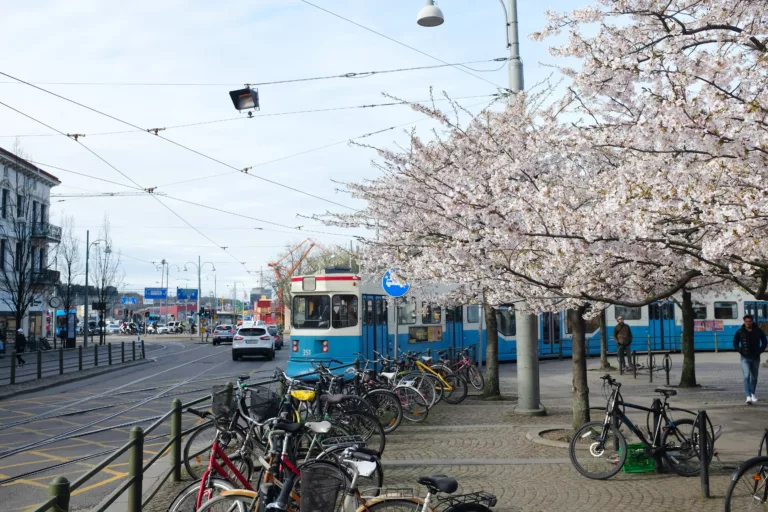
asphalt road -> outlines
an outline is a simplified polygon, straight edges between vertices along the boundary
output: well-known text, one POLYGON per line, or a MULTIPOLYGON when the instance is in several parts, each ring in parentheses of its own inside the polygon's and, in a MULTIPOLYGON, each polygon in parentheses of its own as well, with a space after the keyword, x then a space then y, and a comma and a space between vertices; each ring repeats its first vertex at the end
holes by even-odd
MULTIPOLYGON (((9 399, 0 401, 0 482, 15 477, 24 476, 11 482, 0 483, 0 512, 32 510, 47 499, 47 485, 57 475, 73 481, 105 457, 99 457, 53 469, 44 469, 84 456, 118 448, 127 442, 131 426, 126 423, 144 420, 138 424, 146 429, 156 417, 168 411, 172 400, 177 397, 186 402, 210 393, 211 386, 233 380, 237 375, 252 374, 252 382, 260 378, 270 378, 274 367, 284 367, 288 356, 286 348, 277 352, 275 360, 268 362, 258 357, 232 362, 230 345, 215 346, 160 337, 147 342, 147 359, 154 359, 151 363, 9 399), (102 432, 93 432, 106 427, 116 427, 102 432)), ((74 493, 71 505, 73 510, 89 509, 120 484, 126 474, 127 458, 123 456, 74 493)), ((146 462, 166 443, 166 438, 146 441, 144 455, 146 462)), ((183 414, 185 429, 201 420, 189 414, 183 414)), ((151 434, 165 434, 170 430, 167 423, 151 434)))

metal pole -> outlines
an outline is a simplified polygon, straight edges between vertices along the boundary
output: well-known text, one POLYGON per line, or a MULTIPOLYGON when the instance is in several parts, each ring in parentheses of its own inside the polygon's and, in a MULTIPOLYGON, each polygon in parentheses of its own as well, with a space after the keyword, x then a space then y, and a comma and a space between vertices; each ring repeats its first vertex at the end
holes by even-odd
POLYGON ((132 360, 134 360, 135 362, 136 356, 136 341, 134 340, 132 340, 132 360))
POLYGON ((714 349, 715 353, 718 353, 718 348, 717 333, 715 332, 713 332, 714 338, 714 349))
MULTIPOLYGON (((659 398, 653 400, 651 408, 653 412, 653 428, 654 430, 651 434, 654 446, 660 446, 661 439, 661 429, 657 428, 661 416, 662 404, 659 398)), ((660 450, 654 457, 655 473, 660 473, 664 472, 664 463, 660 450)))
MULTIPOLYGON (((518 388, 518 404, 513 411, 517 413, 531 415, 544 415, 545 411, 540 401, 539 359, 538 350, 538 317, 532 313, 516 314, 516 325, 518 388)), ((527 309, 527 304, 522 304, 521 310, 527 309)))
POLYGON ((10 378, 10 384, 15 384, 16 380, 16 364, 17 366, 16 352, 15 348, 11 351, 11 355, 10 378))
POLYGON ((94 367, 97 367, 98 365, 98 351, 99 345, 95 344, 94 343, 93 349, 94 347, 94 367))
POLYGON ((701 409, 698 413, 698 428, 700 439, 700 447, 699 451, 701 471, 700 472, 702 497, 710 498, 709 465, 709 446, 707 419, 707 412, 701 409))
POLYGON ((83 346, 79 346, 78 349, 78 370, 81 371, 83 370, 83 356, 82 354, 83 350, 83 346))
POLYGON ((64 477, 60 476, 53 479, 48 488, 48 496, 57 498, 55 502, 48 510, 50 512, 66 512, 69 510, 70 492, 70 482, 64 477))
POLYGON ((168 302, 169 280, 169 265, 167 261, 166 263, 166 278, 165 282, 166 286, 165 311, 165 322, 166 328, 168 325, 168 302))
POLYGON ((89 271, 89 249, 90 245, 89 238, 89 230, 87 230, 86 239, 86 251, 85 274, 85 297, 83 325, 83 346, 87 347, 88 335, 88 295, 89 285, 88 281, 89 271))
POLYGON ((197 310, 196 312, 197 316, 197 320, 198 336, 201 342, 202 340, 202 332, 200 328, 202 326, 202 322, 201 318, 199 314, 200 310, 201 283, 201 265, 200 263, 201 259, 198 255, 198 289, 197 306, 197 310))
POLYGON ((60 375, 63 375, 64 371, 63 360, 63 347, 59 347, 59 371, 60 375))
POLYGON ((181 482, 181 460, 182 446, 181 442, 182 424, 182 402, 177 398, 172 401, 171 428, 170 436, 173 441, 170 452, 171 456, 171 465, 173 472, 170 478, 172 482, 181 482))
POLYGON ((129 451, 128 471, 128 475, 132 480, 132 485, 128 488, 127 507, 127 512, 141 512, 142 498, 143 462, 143 454, 144 434, 142 428, 135 425, 130 432, 130 439, 133 444, 129 451))
POLYGON ((39 349, 38 347, 36 356, 37 370, 37 379, 41 379, 42 375, 42 353, 40 347, 39 349))
POLYGON ((108 365, 111 366, 112 364, 112 351, 111 342, 109 342, 108 344, 107 342, 108 352, 108 365))
POLYGON ((124 363, 125 361, 125 342, 123 341, 121 341, 121 363, 124 363))
POLYGON ((519 51, 518 21, 517 6, 517 0, 508 0, 508 8, 509 12, 508 21, 508 41, 510 52, 510 60, 508 65, 509 71, 509 79, 510 89, 514 92, 519 92, 524 90, 524 81, 523 64, 520 58, 519 51))

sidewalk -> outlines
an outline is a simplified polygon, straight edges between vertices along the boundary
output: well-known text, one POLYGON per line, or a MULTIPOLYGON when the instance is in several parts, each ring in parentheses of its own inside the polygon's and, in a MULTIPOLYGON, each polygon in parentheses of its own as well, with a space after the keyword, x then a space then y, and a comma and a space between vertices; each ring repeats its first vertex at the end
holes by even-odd
MULTIPOLYGON (((685 478, 670 474, 619 474, 607 481, 592 481, 577 473, 570 464, 567 448, 537 444, 526 437, 531 433, 544 428, 568 428, 571 423, 571 360, 543 362, 541 366, 541 396, 549 414, 543 417, 518 416, 513 413, 515 400, 486 402, 471 396, 458 406, 440 404, 431 411, 427 421, 419 425, 405 424, 389 437, 383 459, 385 467, 385 486, 419 489, 418 476, 441 473, 458 478, 461 492, 485 490, 498 496, 498 511, 573 512, 600 510, 628 510, 721 511, 732 465, 757 454, 759 441, 768 422, 768 400, 753 406, 743 405, 738 355, 730 353, 697 354, 698 377, 703 386, 694 390, 679 390, 679 395, 670 399, 670 404, 695 410, 704 408, 710 413, 714 424, 723 423, 727 429, 715 446, 723 463, 713 464, 711 480, 712 499, 700 499, 700 478, 685 478)), ((635 381, 631 375, 619 376, 625 400, 649 406, 658 383, 647 383, 648 375, 643 373, 635 381)), ((164 511, 173 498, 188 482, 165 486, 146 510, 152 512, 164 511)), ((501 366, 501 387, 506 396, 513 396, 517 386, 515 364, 501 366)), ((589 371, 591 406, 604 407, 598 371, 589 371)), ((679 379, 681 356, 673 356, 672 385, 679 379)), ((592 358, 588 366, 594 368, 600 363, 592 358)), ((758 396, 768 385, 764 383, 758 386, 758 396)), ((637 420, 644 426, 646 417, 640 416, 637 420)))

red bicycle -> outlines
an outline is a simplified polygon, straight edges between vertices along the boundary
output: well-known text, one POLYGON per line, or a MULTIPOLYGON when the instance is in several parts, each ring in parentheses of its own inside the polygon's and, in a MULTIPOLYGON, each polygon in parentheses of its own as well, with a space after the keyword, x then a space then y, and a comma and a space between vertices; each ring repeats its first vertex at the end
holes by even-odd
MULTIPOLYGON (((169 508, 167 512, 195 512, 206 502, 222 492, 239 488, 250 490, 254 490, 249 481, 253 472, 253 464, 249 457, 239 451, 231 455, 227 454, 224 448, 229 443, 220 441, 222 436, 227 435, 223 428, 218 428, 214 438, 207 469, 199 480, 192 483, 180 492, 169 508)), ((212 416, 216 422, 217 418, 208 411, 199 411, 188 407, 186 411, 205 419, 212 416)))
POLYGON ((473 362, 469 354, 469 348, 463 348, 458 353, 456 357, 456 362, 451 362, 445 355, 449 350, 443 350, 436 352, 441 358, 441 362, 452 370, 454 374, 462 375, 475 389, 480 390, 484 389, 484 380, 483 376, 473 362))

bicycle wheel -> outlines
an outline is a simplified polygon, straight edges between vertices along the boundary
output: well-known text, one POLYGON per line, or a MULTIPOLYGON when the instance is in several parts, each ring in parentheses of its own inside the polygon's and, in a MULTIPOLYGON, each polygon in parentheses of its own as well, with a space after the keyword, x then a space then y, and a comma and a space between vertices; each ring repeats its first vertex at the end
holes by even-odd
POLYGON ((569 444, 569 453, 572 464, 579 473, 588 478, 602 480, 610 478, 620 471, 627 458, 625 437, 612 425, 604 426, 603 422, 588 422, 575 432, 569 444))
MULTIPOLYGON (((180 492, 168 508, 168 512, 197 512, 196 501, 202 481, 199 479, 187 486, 180 492)), ((203 498, 203 503, 207 503, 207 501, 218 495, 222 491, 236 489, 231 483, 223 479, 214 478, 211 481, 208 489, 203 498)))
MULTIPOLYGON (((183 461, 188 474, 193 479, 200 479, 207 468, 209 456, 217 430, 216 423, 210 422, 203 425, 188 436, 183 449, 183 461)), ((247 436, 239 427, 235 427, 230 432, 221 434, 219 441, 226 454, 229 456, 237 452, 243 445, 247 436)), ((242 471, 243 468, 237 467, 242 471)))
POLYGON ((468 391, 467 383, 465 379, 455 374, 449 374, 442 377, 446 384, 447 384, 451 387, 449 388, 440 383, 443 388, 443 398, 445 402, 453 405, 461 403, 466 398, 468 391))
POLYGON ((197 512, 251 512, 259 510, 259 500, 258 495, 253 498, 242 496, 217 496, 205 503, 197 512))
POLYGON ((403 410, 399 398, 391 391, 384 389, 375 389, 366 394, 363 398, 372 405, 375 415, 379 420, 384 429, 385 435, 394 432, 398 427, 402 421, 403 415, 403 410))
POLYGON ((476 366, 473 365, 468 367, 467 374, 469 382, 476 390, 484 390, 484 378, 482 374, 476 366))
MULTIPOLYGON (((380 460, 376 459, 376 469, 368 476, 358 475, 357 486, 363 495, 374 497, 380 495, 380 490, 383 485, 384 473, 383 467, 380 460)), ((333 460, 340 465, 345 472, 350 472, 349 468, 340 464, 342 453, 349 447, 345 446, 338 446, 327 450, 321 454, 316 460, 324 460, 326 459, 333 460)), ((349 477, 351 480, 351 473, 349 477)))
POLYGON ((394 388, 394 392, 400 400, 404 418, 409 421, 416 423, 421 423, 427 419, 429 411, 427 401, 423 395, 415 388, 411 386, 399 385, 394 388))
POLYGON ((402 377, 398 382, 398 385, 402 385, 411 386, 417 389, 427 401, 427 406, 431 409, 439 401, 435 387, 435 380, 427 378, 427 377, 419 372, 409 372, 402 377))
POLYGON ((740 511, 764 509, 768 506, 768 457, 761 456, 746 461, 732 474, 731 481, 725 497, 725 512, 736 512, 740 511))
MULTIPOLYGON (((700 437, 698 427, 693 420, 685 419, 676 422, 665 429, 662 435, 661 444, 665 449, 663 456, 664 461, 672 471, 681 476, 695 476, 700 473, 701 465, 699 458, 700 446, 700 437)), ((711 462, 713 451, 713 444, 710 440, 708 454, 709 462, 711 462)))
POLYGON ((386 436, 383 428, 376 417, 367 413, 359 412, 348 413, 344 416, 336 419, 338 426, 347 431, 351 435, 357 435, 362 437, 367 443, 369 448, 377 451, 380 456, 383 452, 386 444, 386 436))

